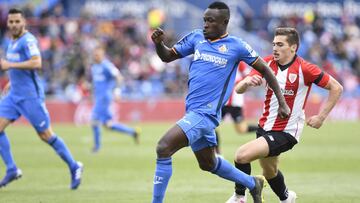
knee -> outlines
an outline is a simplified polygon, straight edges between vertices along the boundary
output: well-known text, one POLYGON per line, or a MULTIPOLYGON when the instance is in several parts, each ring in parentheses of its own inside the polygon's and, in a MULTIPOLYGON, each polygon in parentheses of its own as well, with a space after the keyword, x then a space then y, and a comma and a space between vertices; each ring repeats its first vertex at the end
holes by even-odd
POLYGON ((51 136, 49 136, 45 133, 40 133, 38 134, 40 139, 45 142, 47 143, 51 136))
POLYGON ((235 158, 235 162, 241 164, 246 164, 251 162, 250 158, 249 158, 248 154, 245 150, 239 149, 236 153, 235 158))
POLYGON ((216 164, 216 161, 214 160, 207 160, 209 161, 205 161, 199 162, 199 166, 201 170, 210 172, 211 171, 215 168, 216 164))
POLYGON ((171 151, 170 146, 167 142, 160 140, 157 145, 156 149, 157 157, 160 158, 170 157, 172 155, 171 151))

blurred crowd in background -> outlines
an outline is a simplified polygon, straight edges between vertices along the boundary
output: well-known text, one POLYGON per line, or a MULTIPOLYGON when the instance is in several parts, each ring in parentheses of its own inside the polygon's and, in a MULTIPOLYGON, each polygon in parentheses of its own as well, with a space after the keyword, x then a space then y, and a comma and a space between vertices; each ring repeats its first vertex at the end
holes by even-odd
MULTIPOLYGON (((191 61, 190 57, 167 64, 161 62, 157 56, 150 37, 152 27, 160 25, 167 31, 167 45, 173 45, 182 35, 167 25, 166 12, 157 13, 157 9, 145 16, 127 16, 114 20, 97 18, 85 11, 79 10, 79 16, 75 18, 66 16, 61 3, 55 5, 50 9, 46 9, 36 14, 31 3, 21 4, 26 16, 28 29, 37 37, 42 54, 43 66, 42 72, 44 85, 48 97, 58 99, 78 102, 91 96, 90 87, 89 69, 92 62, 92 51, 96 45, 106 45, 108 57, 122 73, 125 79, 122 88, 122 97, 126 99, 171 98, 182 98, 187 90, 187 75, 188 67, 191 61), (156 18, 154 23, 154 14, 156 18)), ((326 21, 315 12, 309 11, 303 17, 289 16, 275 19, 267 17, 265 13, 256 19, 251 12, 241 14, 244 19, 240 29, 253 37, 245 40, 255 48, 260 39, 267 42, 261 53, 271 54, 271 44, 274 28, 280 26, 287 26, 296 27, 301 34, 301 43, 298 54, 304 58, 318 65, 344 85, 344 97, 360 97, 360 19, 345 15, 338 21, 326 21)), ((6 32, 6 15, 9 7, 0 6, 0 28, 1 57, 4 53, 10 38, 6 32)), ((1 71, 0 85, 3 86, 6 82, 6 75, 1 71)), ((321 97, 323 93, 319 91, 316 95, 321 97)), ((195 28, 191 26, 188 31, 195 28)))

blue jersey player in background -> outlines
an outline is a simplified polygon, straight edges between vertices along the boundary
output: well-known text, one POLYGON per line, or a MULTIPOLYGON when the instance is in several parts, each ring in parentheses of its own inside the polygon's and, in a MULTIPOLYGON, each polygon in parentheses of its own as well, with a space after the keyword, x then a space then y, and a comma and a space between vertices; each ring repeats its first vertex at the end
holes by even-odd
POLYGON ((193 60, 189 68, 188 93, 186 100, 186 115, 175 124, 159 141, 156 148, 157 156, 155 173, 153 185, 153 203, 162 203, 164 197, 168 182, 172 174, 172 160, 171 156, 180 149, 187 146, 191 147, 201 169, 210 172, 230 181, 237 183, 241 183, 249 189, 255 203, 263 202, 261 195, 264 182, 264 176, 258 176, 254 177, 246 174, 237 169, 230 163, 220 157, 215 156, 215 147, 217 143, 214 129, 218 126, 221 118, 221 108, 227 100, 233 88, 236 71, 239 62, 244 61, 263 74, 269 85, 274 91, 279 102, 279 107, 278 112, 280 117, 285 118, 289 115, 289 108, 286 104, 274 75, 271 70, 262 59, 247 43, 236 37, 232 36, 227 33, 227 27, 230 16, 230 12, 228 6, 222 2, 214 2, 208 6, 204 14, 204 25, 203 30, 196 30, 187 35, 171 48, 167 47, 164 43, 164 32, 159 28, 155 30, 151 36, 156 48, 157 53, 163 62, 169 62, 193 54, 193 60))
POLYGON ((91 67, 91 72, 93 88, 94 104, 92 112, 92 127, 94 139, 94 143, 93 152, 97 152, 100 148, 101 131, 100 124, 104 125, 108 129, 127 134, 133 137, 137 144, 139 135, 136 129, 134 129, 119 123, 112 122, 112 114, 110 110, 110 106, 113 100, 113 92, 115 87, 122 82, 123 78, 120 72, 105 56, 105 49, 100 46, 95 48, 93 54, 94 63, 91 67))
POLYGON ((76 189, 80 185, 83 168, 83 164, 74 160, 71 153, 62 139, 54 133, 50 125, 50 118, 44 102, 45 97, 43 88, 41 84, 37 71, 41 69, 41 57, 36 38, 29 32, 25 28, 25 19, 21 10, 14 8, 9 10, 7 23, 12 39, 6 51, 6 59, 1 59, 1 69, 8 72, 10 85, 10 89, 7 95, 0 100, 0 155, 7 168, 5 177, 0 182, 0 187, 6 186, 8 183, 21 177, 22 173, 15 163, 12 155, 8 138, 4 130, 10 123, 16 120, 22 115, 32 124, 40 138, 51 146, 56 152, 66 163, 70 169, 71 177, 70 189, 76 189))

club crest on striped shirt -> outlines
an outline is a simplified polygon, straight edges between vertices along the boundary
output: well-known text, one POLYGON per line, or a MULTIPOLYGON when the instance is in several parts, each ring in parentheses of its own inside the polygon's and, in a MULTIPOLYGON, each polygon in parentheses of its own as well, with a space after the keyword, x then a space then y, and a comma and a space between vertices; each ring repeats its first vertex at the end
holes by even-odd
POLYGON ((289 81, 292 83, 294 83, 295 82, 297 78, 297 74, 290 73, 288 77, 289 81))

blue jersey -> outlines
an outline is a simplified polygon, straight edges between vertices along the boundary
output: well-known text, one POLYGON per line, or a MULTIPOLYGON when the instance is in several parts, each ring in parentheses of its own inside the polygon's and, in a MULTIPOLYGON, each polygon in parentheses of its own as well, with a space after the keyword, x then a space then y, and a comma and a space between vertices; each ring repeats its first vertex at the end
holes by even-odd
POLYGON ((112 98, 112 92, 114 88, 116 85, 116 78, 119 73, 119 71, 109 60, 105 59, 101 63, 92 65, 91 70, 93 85, 93 93, 95 100, 95 104, 100 104, 104 102, 109 103, 111 102, 112 98))
POLYGON ((194 54, 192 63, 189 68, 188 93, 186 100, 186 110, 208 115, 215 119, 217 126, 221 118, 221 108, 227 101, 233 89, 237 66, 240 61, 243 61, 250 65, 258 58, 258 54, 245 42, 239 38, 232 36, 226 35, 219 39, 212 41, 205 39, 202 30, 195 30, 183 38, 173 47, 175 52, 181 57, 183 57, 194 54))
MULTIPOLYGON (((36 70, 16 69, 9 69, 8 72, 10 83, 10 87, 9 96, 15 100, 15 101, 19 101, 25 99, 40 98, 44 99, 44 90, 40 82, 38 74, 36 70)), ((31 33, 27 32, 21 36, 21 37, 10 42, 7 48, 6 55, 6 59, 11 62, 21 62, 29 60, 36 55, 40 57, 40 53, 36 39, 31 33)))

